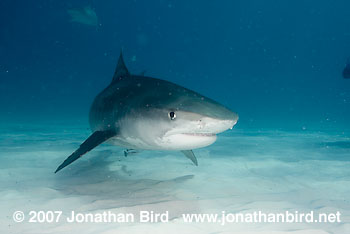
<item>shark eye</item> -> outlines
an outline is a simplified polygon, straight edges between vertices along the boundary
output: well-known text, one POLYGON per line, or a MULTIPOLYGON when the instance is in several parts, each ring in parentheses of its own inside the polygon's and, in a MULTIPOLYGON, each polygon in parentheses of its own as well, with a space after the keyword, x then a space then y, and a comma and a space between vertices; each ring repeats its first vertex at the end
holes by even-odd
POLYGON ((168 115, 171 120, 173 120, 177 117, 176 116, 175 112, 171 111, 171 113, 170 111, 168 115))

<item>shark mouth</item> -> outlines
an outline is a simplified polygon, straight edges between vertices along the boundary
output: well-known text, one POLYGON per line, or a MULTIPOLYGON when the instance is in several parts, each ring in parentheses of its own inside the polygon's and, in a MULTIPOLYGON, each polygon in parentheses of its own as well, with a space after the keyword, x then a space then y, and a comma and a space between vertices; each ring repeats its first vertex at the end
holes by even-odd
POLYGON ((192 136, 209 137, 216 136, 216 134, 212 133, 182 133, 183 135, 192 136))

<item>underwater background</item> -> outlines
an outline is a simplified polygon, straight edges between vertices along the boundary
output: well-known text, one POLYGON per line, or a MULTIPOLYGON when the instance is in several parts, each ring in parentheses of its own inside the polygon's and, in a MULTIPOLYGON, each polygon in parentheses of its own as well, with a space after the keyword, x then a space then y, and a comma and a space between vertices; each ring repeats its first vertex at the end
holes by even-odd
POLYGON ((350 233, 350 80, 341 76, 350 52, 350 2, 343 0, 300 0, 170 1, 111 1, 0 0, 0 233, 59 233, 83 230, 87 233, 133 233, 137 232, 162 233, 256 233, 350 233), (144 152, 125 159, 122 148, 103 144, 61 173, 56 175, 52 172, 90 133, 88 122, 89 108, 96 95, 110 83, 121 48, 127 66, 132 74, 145 73, 149 76, 171 81, 218 101, 239 114, 239 121, 233 130, 221 134, 214 145, 196 151, 200 167, 195 167, 178 152, 144 152), (234 212, 261 209, 277 211, 292 210, 342 211, 342 222, 329 224, 236 224, 222 226, 211 224, 185 224, 178 220, 180 212, 218 212, 222 210, 234 212), (110 210, 126 212, 147 209, 162 211, 168 207, 173 215, 171 223, 145 224, 72 224, 62 223, 48 224, 14 223, 12 213, 17 210, 78 210, 82 212, 110 210))

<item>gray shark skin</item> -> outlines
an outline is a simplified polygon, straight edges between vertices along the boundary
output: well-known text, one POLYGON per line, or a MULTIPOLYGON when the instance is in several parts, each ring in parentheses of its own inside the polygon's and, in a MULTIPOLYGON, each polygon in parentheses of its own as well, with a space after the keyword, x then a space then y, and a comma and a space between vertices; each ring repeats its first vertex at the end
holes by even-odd
POLYGON ((196 165, 199 165, 192 150, 210 145, 216 141, 217 134, 232 128, 238 122, 238 115, 216 102, 191 90, 164 80, 138 75, 132 75, 126 67, 121 52, 113 79, 110 85, 97 95, 91 107, 89 117, 90 126, 93 133, 85 142, 57 168, 57 172, 100 144, 104 142, 130 149, 153 150, 173 150, 180 151, 196 165))

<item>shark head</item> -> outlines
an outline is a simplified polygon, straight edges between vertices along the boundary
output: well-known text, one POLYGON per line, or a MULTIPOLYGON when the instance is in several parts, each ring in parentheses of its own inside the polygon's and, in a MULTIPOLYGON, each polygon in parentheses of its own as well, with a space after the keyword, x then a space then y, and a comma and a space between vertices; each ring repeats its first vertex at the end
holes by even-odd
MULTIPOLYGON (((132 143, 130 147, 137 148, 167 150, 187 150, 199 148, 207 146, 215 142, 218 134, 232 128, 237 123, 238 115, 222 105, 210 99, 195 92, 178 85, 162 80, 146 77, 140 77, 136 76, 131 78, 139 87, 132 93, 136 93, 143 98, 136 101, 131 101, 130 108, 118 124, 122 136, 127 142, 132 143), (149 87, 158 87, 150 91, 149 87)), ((133 99, 132 94, 128 98, 133 99)))

